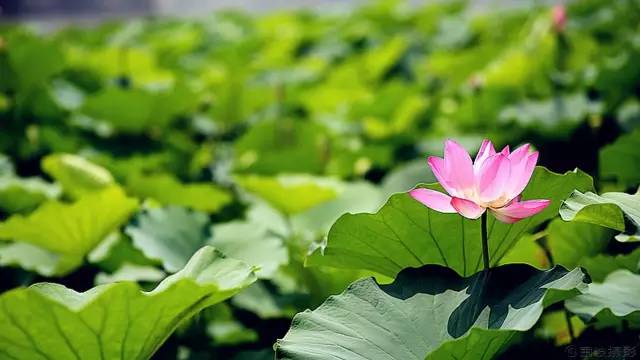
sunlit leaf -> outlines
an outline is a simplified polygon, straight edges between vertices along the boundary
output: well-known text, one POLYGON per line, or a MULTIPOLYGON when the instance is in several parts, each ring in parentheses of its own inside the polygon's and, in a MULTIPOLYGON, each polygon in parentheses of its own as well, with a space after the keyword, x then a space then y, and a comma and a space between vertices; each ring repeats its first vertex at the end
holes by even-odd
POLYGON ((114 184, 114 180, 111 174, 105 169, 79 156, 71 154, 55 154, 46 156, 42 161, 42 169, 57 182, 61 185, 65 193, 76 199, 87 193, 99 190, 114 184))
POLYGON ((127 184, 127 189, 137 196, 143 198, 152 198, 164 205, 171 205, 182 206, 206 212, 216 212, 226 205, 230 203, 232 199, 230 193, 212 183, 199 182, 197 183, 182 183, 173 176, 169 174, 163 174, 145 175, 139 174, 129 177, 127 184))
POLYGON ((575 190, 568 199, 563 202, 560 208, 560 214, 563 220, 583 222, 598 225, 622 232, 624 232, 616 236, 616 239, 623 242, 640 240, 640 192, 634 194, 630 194, 615 192, 606 193, 599 195, 589 192, 583 193, 577 190, 575 190), (636 233, 632 233, 625 232, 626 226, 626 221, 630 222, 636 233))
POLYGON ((631 322, 636 327, 640 326, 640 298, 637 296, 640 291, 640 275, 632 273, 627 270, 618 270, 608 275, 602 283, 596 283, 590 284, 586 293, 566 301, 565 306, 572 312, 580 316, 586 320, 598 319, 608 323, 615 322, 612 317, 620 319, 624 318, 631 322))
POLYGON ((338 195, 334 184, 330 181, 308 176, 289 176, 269 177, 253 175, 247 175, 245 176, 237 176, 236 180, 241 187, 251 193, 267 201, 270 205, 288 215, 301 212, 333 199, 338 195))
POLYGON ((541 271, 527 265, 513 264, 492 269, 490 273, 480 272, 468 278, 461 277, 453 270, 437 265, 430 265, 402 270, 392 284, 379 285, 372 278, 356 281, 343 294, 331 297, 316 310, 300 313, 294 318, 290 332, 276 344, 276 359, 413 359, 420 360, 438 358, 476 359, 478 354, 496 355, 515 332, 528 330, 537 322, 545 307, 586 287, 585 276, 578 268, 570 272, 561 267, 541 271))
POLYGON ((233 221, 225 223, 216 224, 211 227, 211 236, 208 240, 207 243, 219 249, 229 256, 243 261, 249 264, 257 267, 256 274, 259 278, 268 278, 273 276, 280 266, 288 263, 288 252, 281 238, 272 233, 269 229, 262 224, 249 221, 233 221))
POLYGON ((14 241, 0 250, 0 261, 4 265, 19 265, 47 276, 67 273, 80 265, 87 254, 110 233, 118 229, 137 208, 137 200, 127 197, 120 188, 112 187, 84 196, 75 203, 66 204, 55 201, 46 202, 28 216, 14 215, 0 225, 0 239, 14 241), (30 256, 47 257, 50 261, 39 263, 30 256))
POLYGON ((161 261, 164 268, 170 272, 175 272, 181 269, 196 251, 206 244, 209 234, 209 220, 207 214, 178 207, 166 207, 149 209, 142 212, 135 218, 131 225, 126 227, 125 233, 131 237, 134 246, 144 253, 147 258, 161 261))
POLYGON ((48 183, 38 177, 30 178, 4 177, 0 176, 0 209, 9 213, 25 213, 34 209, 42 203, 48 200, 57 198, 61 192, 59 187, 53 184, 48 183))
POLYGON ((183 270, 166 279, 150 292, 144 292, 134 283, 128 281, 99 286, 80 293, 57 284, 42 283, 9 291, 0 296, 0 334, 0 354, 8 358, 35 359, 55 358, 60 359, 99 358, 148 359, 175 329, 181 323, 203 309, 227 299, 253 282, 255 278, 250 267, 236 260, 226 258, 213 248, 205 247, 196 253, 183 270))

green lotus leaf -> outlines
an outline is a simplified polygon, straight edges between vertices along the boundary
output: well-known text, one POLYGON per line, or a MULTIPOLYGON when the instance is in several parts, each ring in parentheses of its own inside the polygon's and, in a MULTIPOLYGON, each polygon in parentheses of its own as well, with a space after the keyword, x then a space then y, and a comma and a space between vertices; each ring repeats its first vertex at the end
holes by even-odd
POLYGON ((584 258, 579 262, 581 267, 585 268, 594 282, 602 282, 608 274, 620 269, 625 269, 635 273, 640 273, 640 248, 637 248, 630 253, 626 254, 611 255, 605 254, 600 254, 590 257, 584 258))
POLYGON ((640 327, 640 299, 638 295, 640 292, 640 274, 635 274, 625 269, 621 269, 609 274, 602 283, 596 283, 590 284, 586 292, 571 299, 566 300, 565 305, 567 309, 588 321, 594 319, 609 324, 616 323, 616 319, 625 319, 629 321, 636 327, 640 327))
POLYGON ((218 187, 212 183, 182 183, 173 176, 169 174, 156 174, 154 175, 135 175, 128 178, 127 185, 127 189, 136 196, 143 198, 152 198, 164 205, 171 205, 182 206, 210 213, 215 213, 231 202, 232 198, 228 191, 218 187))
POLYGON ((380 285, 370 278, 357 281, 341 294, 330 298, 316 310, 299 313, 293 320, 291 329, 276 345, 276 359, 414 359, 419 360, 435 358, 476 359, 479 353, 491 359, 517 331, 526 331, 536 324, 546 306, 570 296, 586 288, 585 275, 579 268, 569 271, 559 266, 543 272, 525 264, 510 264, 477 273, 469 277, 462 277, 451 269, 438 265, 426 265, 420 268, 408 268, 401 271, 393 283, 380 285))
POLYGON ((633 195, 629 194, 617 192, 606 193, 599 195, 590 192, 582 193, 576 189, 567 200, 563 201, 559 211, 563 220, 568 221, 575 221, 589 223, 624 232, 616 236, 617 240, 622 242, 633 241, 640 241, 640 191, 633 195), (625 233, 626 225, 627 220, 634 228, 635 233, 631 234, 625 233))
POLYGON ((571 222, 566 222, 561 219, 554 219, 548 226, 546 230, 547 245, 553 259, 553 263, 569 268, 577 267, 583 259, 596 255, 605 250, 613 234, 610 230, 599 226, 585 223, 571 222))
POLYGON ((125 233, 131 237, 134 246, 143 253, 147 258, 160 261, 165 269, 170 272, 174 272, 182 268, 192 255, 201 247, 205 245, 211 245, 219 249, 228 255, 257 267, 256 272, 257 276, 265 278, 271 277, 280 266, 288 262, 288 252, 281 239, 273 234, 262 224, 249 221, 235 221, 212 225, 207 215, 200 212, 177 207, 147 209, 138 215, 131 224, 125 229, 125 233))
POLYGON ((60 188, 37 177, 28 178, 8 177, 0 177, 0 209, 8 213, 28 213, 44 202, 48 200, 57 198, 60 194, 60 188))
MULTIPOLYGON (((414 200, 407 193, 401 193, 392 196, 376 214, 345 214, 334 224, 329 233, 326 244, 313 252, 307 259, 307 264, 371 270, 392 277, 405 267, 418 266, 425 264, 439 264, 447 266, 464 275, 472 274, 482 267, 480 232, 480 221, 468 220, 457 214, 445 214, 434 211, 414 200)), ((538 166, 523 194, 523 199, 551 199, 552 203, 541 213, 513 224, 504 224, 491 217, 488 222, 489 248, 491 263, 496 265, 522 236, 532 229, 555 216, 562 200, 575 189, 592 189, 592 179, 582 171, 574 171, 563 174, 553 173, 538 166)))
POLYGON ((134 246, 142 252, 147 258, 160 261, 165 269, 170 272, 175 272, 183 268, 196 251, 206 244, 209 237, 209 217, 202 212, 194 211, 179 207, 167 207, 165 208, 154 208, 146 210, 137 215, 131 224, 125 228, 125 233, 131 237, 134 246))
POLYGON ((297 176, 291 175, 274 177, 270 177, 254 175, 236 176, 236 181, 242 188, 266 201, 272 206, 287 215, 299 213, 312 208, 320 204, 334 199, 338 194, 335 182, 324 179, 301 175, 297 176))
POLYGON ((65 60, 64 55, 59 47, 53 41, 34 35, 25 36, 21 35, 9 37, 8 56, 8 61, 14 71, 16 78, 16 82, 23 95, 28 95, 30 90, 62 70, 65 66, 65 60))
POLYGON ((110 128, 109 133, 114 129, 124 133, 131 133, 135 134, 147 131, 151 128, 161 128, 169 125, 176 116, 189 110, 193 106, 194 96, 186 86, 174 86, 159 90, 149 91, 141 89, 125 89, 117 87, 105 87, 98 92, 87 97, 80 111, 93 121, 101 122, 110 128))
POLYGON ((337 183, 336 190, 337 194, 335 198, 322 203, 307 210, 296 214, 291 217, 291 224, 294 230, 299 233, 310 233, 312 237, 322 237, 326 235, 332 225, 340 216, 346 212, 355 212, 374 211, 385 198, 379 188, 368 182, 360 181, 362 182, 341 183, 337 183))
POLYGON ((115 182, 109 171, 79 156, 71 154, 53 154, 45 157, 42 161, 42 170, 59 183, 62 187, 65 193, 76 199, 87 193, 99 190, 114 184, 115 182))
POLYGON ((95 193, 86 195, 74 203, 68 204, 52 201, 46 202, 28 216, 14 215, 0 225, 0 239, 14 241, 0 247, 0 265, 19 265, 47 276, 65 274, 82 264, 84 257, 112 232, 119 228, 137 208, 138 204, 137 200, 127 197, 119 187, 111 187, 95 193))
POLYGON ((640 129, 628 134, 624 135, 617 139, 613 144, 605 146, 601 149, 599 154, 600 174, 603 179, 617 179, 624 187, 636 186, 640 184, 640 154, 637 150, 640 145, 640 129))
POLYGON ((157 283, 166 277, 166 273, 154 266, 149 266, 130 264, 123 264, 118 270, 111 274, 103 273, 98 273, 95 278, 95 284, 98 285, 124 281, 157 283))
POLYGON ((288 250, 281 237, 275 235, 267 228, 261 224, 249 221, 231 221, 231 222, 216 224, 210 228, 211 237, 207 241, 207 243, 219 249, 229 256, 243 261, 257 267, 256 274, 260 278, 271 278, 281 266, 289 263, 289 255, 288 250))
POLYGON ((251 267, 237 260, 226 258, 212 247, 205 247, 198 251, 181 271, 167 278, 150 292, 141 291, 136 283, 126 281, 98 286, 85 292, 77 292, 58 284, 42 283, 9 291, 0 295, 0 357, 24 359, 148 359, 180 324, 205 308, 229 298, 253 282, 255 278, 251 267))

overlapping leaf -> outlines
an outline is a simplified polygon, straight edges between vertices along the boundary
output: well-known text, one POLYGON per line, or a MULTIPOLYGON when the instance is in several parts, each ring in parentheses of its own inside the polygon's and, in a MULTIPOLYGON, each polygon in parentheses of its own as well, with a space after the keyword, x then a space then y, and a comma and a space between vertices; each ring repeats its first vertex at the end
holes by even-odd
POLYGON ((253 175, 237 176, 236 179, 240 186, 249 192, 254 194, 268 202, 272 206, 287 215, 295 214, 312 208, 324 202, 334 199, 338 193, 333 182, 309 176, 289 176, 269 177, 253 175))
POLYGON ((276 359, 382 359, 391 360, 456 358, 461 359, 478 359, 478 353, 490 358, 498 353, 514 332, 527 330, 537 322, 545 306, 586 288, 585 276, 578 268, 570 272, 559 266, 543 272, 522 263, 492 268, 490 273, 480 272, 470 277, 461 277, 451 269, 436 265, 426 265, 420 268, 411 268, 401 271, 393 284, 380 285, 370 278, 355 282, 341 295, 331 297, 317 309, 296 315, 289 333, 276 344, 276 359))
POLYGON ((616 236, 616 239, 623 242, 640 240, 640 191, 633 195, 629 194, 616 192, 606 193, 599 195, 589 192, 583 193, 579 191, 575 191, 568 199, 563 202, 560 208, 560 214, 562 218, 567 221, 574 221, 590 223, 613 229, 619 231, 624 232, 616 236), (630 233, 625 232, 627 222, 634 228, 630 233))
POLYGON ((209 234, 209 220, 206 214, 178 207, 169 207, 165 208, 157 208, 145 210, 136 217, 132 224, 125 229, 126 234, 130 236, 135 247, 144 253, 148 258, 161 261, 164 268, 170 272, 175 272, 181 269, 196 251, 206 244, 209 234))
POLYGON ((64 192, 74 198, 78 198, 87 193, 102 189, 114 184, 114 180, 111 174, 105 169, 79 156, 71 154, 53 154, 42 159, 42 169, 62 186, 64 192))
POLYGON ((182 206, 206 212, 216 212, 226 205, 230 203, 232 199, 229 192, 211 183, 181 183, 174 176, 167 174, 157 174, 153 175, 135 175, 130 177, 127 183, 128 190, 139 197, 155 199, 164 205, 171 205, 182 206))
POLYGON ((36 177, 32 178, 21 178, 9 176, 7 177, 0 177, 0 209, 9 213, 25 213, 34 209, 42 203, 48 200, 57 198, 61 192, 59 187, 54 184, 48 183, 41 179, 36 177))
POLYGON ((280 237, 275 236, 264 224, 250 221, 236 221, 212 225, 207 215, 201 212, 178 207, 147 209, 137 216, 131 225, 126 228, 125 233, 131 237, 134 246, 151 259, 160 261, 165 269, 170 272, 174 272, 182 268, 192 255, 201 247, 205 245, 210 245, 214 246, 230 256, 257 267, 256 274, 261 277, 269 277, 273 275, 279 266, 288 263, 288 252, 280 237))
POLYGON ((110 233, 120 227, 137 207, 137 200, 127 197, 120 188, 112 187, 85 196, 73 204, 66 204, 55 201, 45 203, 28 216, 15 215, 0 224, 0 239, 13 241, 6 244, 0 244, 0 265, 20 265, 27 269, 34 270, 44 275, 65 274, 81 264, 84 257, 110 233))
POLYGON ((624 186, 637 186, 640 182, 640 152, 637 150, 640 145, 640 130, 636 130, 635 132, 622 136, 613 144, 603 147, 600 151, 599 157, 600 171, 601 176, 606 179, 615 178, 624 186))
POLYGON ((640 292, 640 275, 631 272, 627 270, 622 269, 609 274, 603 282, 590 284, 587 292, 565 302, 565 306, 572 312, 582 317, 587 320, 595 319, 608 323, 615 323, 616 318, 620 319, 624 318, 632 322, 634 326, 640 327, 640 299, 638 295, 640 292))
POLYGON ((225 300, 256 280, 251 267, 234 259, 227 259, 212 247, 205 247, 196 253, 183 270, 165 279, 152 291, 143 293, 135 283, 125 281, 96 287, 81 293, 56 284, 42 283, 9 291, 0 297, 0 357, 24 359, 148 359, 177 327, 181 323, 204 308, 225 300))

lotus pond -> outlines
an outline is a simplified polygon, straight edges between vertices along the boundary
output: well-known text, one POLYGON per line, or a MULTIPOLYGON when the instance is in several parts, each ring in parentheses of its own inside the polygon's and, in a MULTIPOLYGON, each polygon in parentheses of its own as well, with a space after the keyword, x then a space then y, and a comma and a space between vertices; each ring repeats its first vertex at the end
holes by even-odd
POLYGON ((48 30, 23 24, 0 24, 0 359, 305 359, 423 360, 428 359, 634 359, 640 350, 640 12, 638 0, 577 0, 554 6, 533 2, 510 8, 482 8, 454 0, 417 6, 399 1, 376 1, 345 11, 294 10, 263 14, 223 11, 193 19, 141 18, 48 30))

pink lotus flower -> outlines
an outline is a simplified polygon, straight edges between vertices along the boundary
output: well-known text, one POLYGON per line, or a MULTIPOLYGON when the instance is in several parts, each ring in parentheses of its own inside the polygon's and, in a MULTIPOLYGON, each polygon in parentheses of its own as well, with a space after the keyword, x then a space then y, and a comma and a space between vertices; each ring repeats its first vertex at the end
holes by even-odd
POLYGON ((564 5, 557 5, 552 8, 552 20, 553 28, 558 32, 563 32, 564 30, 567 19, 567 14, 566 9, 564 5))
POLYGON ((530 144, 525 144, 511 153, 508 146, 497 154, 490 140, 484 140, 474 162, 464 148, 455 141, 447 140, 445 144, 444 159, 432 156, 428 158, 428 163, 438 181, 449 195, 429 189, 418 188, 409 192, 412 197, 433 210, 445 213, 457 213, 469 219, 478 219, 488 208, 500 222, 514 223, 524 218, 532 216, 542 211, 550 204, 550 200, 536 200, 520 201, 520 194, 529 182, 538 158, 538 152, 530 152, 530 144))

